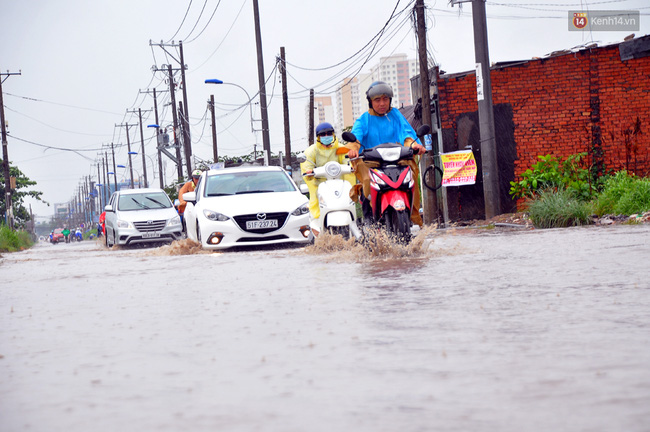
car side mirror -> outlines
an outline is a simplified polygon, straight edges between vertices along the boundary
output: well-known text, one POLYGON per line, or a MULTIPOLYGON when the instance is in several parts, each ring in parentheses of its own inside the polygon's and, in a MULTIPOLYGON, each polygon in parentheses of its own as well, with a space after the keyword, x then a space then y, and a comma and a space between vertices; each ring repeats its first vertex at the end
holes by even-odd
POLYGON ((106 205, 104 209, 107 212, 114 212, 114 210, 112 206, 113 205, 106 205))
POLYGON ((184 201, 192 203, 196 203, 196 192, 186 192, 188 193, 184 193, 182 197, 184 201))
POLYGON ((309 193, 309 189, 307 185, 305 183, 301 183, 299 187, 302 194, 306 194, 309 193))

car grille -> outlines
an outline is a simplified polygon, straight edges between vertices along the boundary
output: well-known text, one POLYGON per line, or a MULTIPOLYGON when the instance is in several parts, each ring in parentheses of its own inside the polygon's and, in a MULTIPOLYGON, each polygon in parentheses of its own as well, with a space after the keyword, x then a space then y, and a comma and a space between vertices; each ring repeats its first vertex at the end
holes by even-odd
POLYGON ((246 229, 246 222, 249 221, 257 220, 257 214, 252 214, 235 216, 234 219, 235 221, 242 230, 247 232, 259 234, 263 234, 275 231, 283 227, 288 216, 288 212, 278 212, 276 213, 266 213, 266 220, 274 219, 278 219, 278 228, 271 228, 250 230, 246 229))
POLYGON ((134 225, 137 230, 141 232, 150 232, 161 231, 165 226, 167 222, 166 220, 158 220, 156 221, 151 221, 151 224, 147 221, 134 222, 134 225))

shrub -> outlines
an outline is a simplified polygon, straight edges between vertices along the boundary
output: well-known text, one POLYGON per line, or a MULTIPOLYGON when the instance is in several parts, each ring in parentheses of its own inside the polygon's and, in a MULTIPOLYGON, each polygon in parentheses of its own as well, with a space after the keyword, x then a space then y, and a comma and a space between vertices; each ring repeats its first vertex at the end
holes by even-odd
POLYGON ((23 250, 32 246, 33 244, 29 234, 24 231, 15 231, 4 225, 0 225, 0 251, 7 252, 13 252, 23 250))
POLYGON ((629 174, 625 171, 619 171, 615 175, 608 177, 604 184, 604 188, 595 201, 594 210, 597 215, 601 216, 605 214, 623 214, 628 215, 650 211, 650 179, 641 179, 629 174))
POLYGON ((570 156, 562 162, 552 155, 538 156, 539 161, 521 175, 522 179, 518 182, 510 182, 511 188, 509 193, 516 198, 533 198, 543 191, 554 190, 568 190, 575 198, 585 201, 589 201, 598 187, 598 183, 593 179, 586 161, 587 153, 579 153, 570 156))
POLYGON ((567 190, 549 190, 539 192, 537 196, 528 202, 528 208, 529 216, 535 227, 540 228, 552 228, 585 225, 590 224, 591 205, 584 201, 575 197, 575 194, 567 190))

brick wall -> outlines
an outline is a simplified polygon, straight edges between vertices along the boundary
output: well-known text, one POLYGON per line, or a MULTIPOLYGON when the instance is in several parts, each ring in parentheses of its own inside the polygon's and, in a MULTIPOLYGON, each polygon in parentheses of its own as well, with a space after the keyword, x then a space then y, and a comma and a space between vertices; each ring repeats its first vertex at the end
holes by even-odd
MULTIPOLYGON (((543 59, 538 59, 491 69, 493 105, 506 104, 511 106, 516 153, 514 157, 514 179, 520 179, 519 175, 537 161, 537 155, 553 154, 561 158, 580 152, 588 152, 595 164, 603 164, 605 170, 618 170, 627 168, 643 176, 650 175, 650 56, 621 61, 618 44, 606 47, 597 47, 543 59), (637 136, 636 160, 626 149, 624 130, 631 128, 639 118, 642 134, 637 136)), ((440 76, 437 82, 438 87, 439 111, 445 151, 450 151, 459 147, 458 121, 463 115, 477 111, 475 73, 458 75, 440 76)))

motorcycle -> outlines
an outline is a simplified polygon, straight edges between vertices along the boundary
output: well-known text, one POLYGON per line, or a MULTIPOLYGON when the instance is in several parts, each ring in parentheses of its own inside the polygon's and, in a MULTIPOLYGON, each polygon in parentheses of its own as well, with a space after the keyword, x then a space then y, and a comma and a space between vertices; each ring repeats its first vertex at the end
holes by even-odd
MULTIPOLYGON (((416 180, 409 165, 403 162, 413 159, 414 155, 412 148, 403 146, 399 143, 385 143, 360 152, 358 158, 364 160, 369 166, 370 184, 371 188, 370 203, 374 219, 399 241, 407 244, 411 239, 411 212, 420 210, 412 208, 414 189, 416 180)), ((344 132, 342 136, 345 141, 354 143, 358 139, 350 132, 344 132)), ((417 130, 418 137, 426 135, 430 132, 430 126, 424 125, 417 130)))
POLYGON ((77 230, 75 233, 75 240, 78 242, 83 240, 83 236, 81 232, 82 231, 77 230))
POLYGON ((317 193, 320 211, 320 218, 310 221, 310 227, 314 236, 326 231, 332 234, 342 235, 346 239, 352 236, 358 240, 362 236, 356 222, 356 209, 355 204, 350 198, 350 192, 352 185, 341 177, 352 172, 352 166, 345 164, 341 164, 335 161, 329 161, 323 166, 314 168, 313 173, 303 175, 307 177, 323 178, 327 179, 318 185, 317 193))

